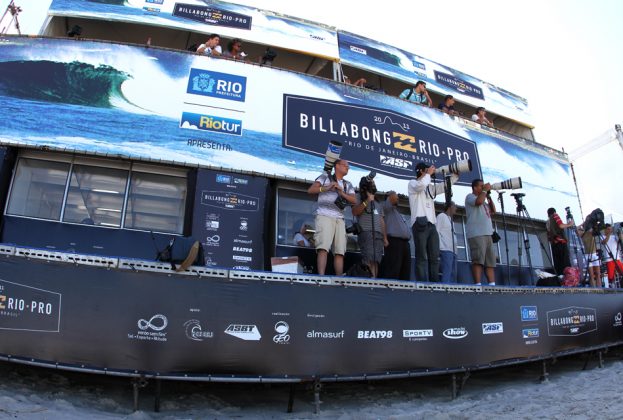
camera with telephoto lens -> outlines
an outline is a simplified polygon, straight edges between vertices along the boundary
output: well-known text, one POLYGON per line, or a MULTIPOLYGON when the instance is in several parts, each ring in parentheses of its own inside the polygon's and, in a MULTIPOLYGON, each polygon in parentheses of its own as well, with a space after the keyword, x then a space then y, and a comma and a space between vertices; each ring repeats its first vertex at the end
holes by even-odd
POLYGON ((435 175, 454 174, 458 175, 462 173, 472 171, 472 164, 470 159, 460 161, 454 162, 447 165, 442 166, 435 169, 435 175))
POLYGON ((601 209, 597 208, 590 213, 586 218, 584 223, 584 227, 585 231, 592 229, 593 235, 597 236, 601 230, 605 229, 604 214, 601 209))
POLYGON ((500 190, 513 189, 521 189, 522 187, 522 182, 521 177, 514 177, 501 182, 491 184, 491 189, 496 191, 500 190))
POLYGON ((367 176, 361 178, 359 185, 359 189, 360 197, 362 202, 368 199, 368 193, 373 194, 373 195, 377 193, 377 189, 374 180, 376 173, 375 171, 371 171, 367 176))
POLYGON ((350 204, 347 200, 340 196, 339 197, 339 193, 338 192, 338 196, 334 202, 334 203, 340 210, 344 210, 346 207, 350 205, 350 204))

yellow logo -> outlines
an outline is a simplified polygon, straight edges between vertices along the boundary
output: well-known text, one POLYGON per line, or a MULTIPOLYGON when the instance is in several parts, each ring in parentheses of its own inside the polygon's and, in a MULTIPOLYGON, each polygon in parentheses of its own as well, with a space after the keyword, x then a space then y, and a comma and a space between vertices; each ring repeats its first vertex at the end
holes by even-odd
POLYGON ((415 145, 417 141, 415 137, 410 135, 397 132, 393 132, 392 134, 394 138, 400 139, 393 144, 395 148, 407 151, 414 153, 417 153, 417 148, 413 145, 415 145))
POLYGON ((6 296, 4 295, 0 295, 0 309, 6 309, 4 302, 6 302, 6 296))

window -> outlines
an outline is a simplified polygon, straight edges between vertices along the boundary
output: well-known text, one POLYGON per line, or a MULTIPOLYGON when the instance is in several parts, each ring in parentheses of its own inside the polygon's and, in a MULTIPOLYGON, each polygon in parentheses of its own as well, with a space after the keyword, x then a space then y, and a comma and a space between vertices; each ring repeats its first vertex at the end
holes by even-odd
POLYGON ((20 159, 14 178, 7 208, 7 214, 54 220, 59 220, 69 171, 71 164, 60 162, 49 162, 32 159, 20 159))
POLYGON ((82 165, 73 165, 63 219, 64 222, 78 223, 102 226, 121 227, 121 218, 127 181, 128 171, 124 170, 82 165))
POLYGON ((455 236, 456 240, 457 254, 457 260, 462 261, 467 261, 468 259, 465 234, 464 227, 464 220, 463 216, 455 216, 453 219, 455 236))
MULTIPOLYGON (((536 268, 551 267, 549 256, 549 248, 546 236, 546 232, 540 232, 538 235, 529 231, 533 230, 529 228, 527 233, 528 239, 528 243, 532 266, 536 268)), ((519 265, 520 262, 523 267, 528 267, 528 260, 524 240, 518 232, 517 226, 507 226, 508 242, 508 246, 510 265, 519 265), (519 252, 521 252, 521 262, 519 259, 519 252), (521 251, 518 250, 521 245, 521 251)), ((503 228, 499 225, 497 231, 501 238, 497 245, 498 245, 501 264, 507 264, 506 256, 505 233, 503 228)))
MULTIPOLYGON (((277 245, 294 245, 293 238, 296 233, 296 228, 302 223, 314 227, 314 223, 316 206, 316 200, 315 196, 310 195, 303 191, 297 191, 281 188, 278 192, 277 236, 277 245)), ((357 237, 349 234, 347 237, 347 251, 358 251, 357 237)), ((352 226, 353 218, 349 205, 344 211, 346 227, 352 226)))
POLYGON ((185 172, 176 169, 90 158, 57 157, 64 162, 30 158, 35 152, 27 153, 19 159, 7 207, 6 214, 90 225, 183 234, 187 187, 185 172))
POLYGON ((133 172, 130 183, 130 189, 126 211, 125 226, 132 229, 149 230, 164 232, 182 233, 185 207, 186 187, 186 179, 172 176, 151 173, 133 172))

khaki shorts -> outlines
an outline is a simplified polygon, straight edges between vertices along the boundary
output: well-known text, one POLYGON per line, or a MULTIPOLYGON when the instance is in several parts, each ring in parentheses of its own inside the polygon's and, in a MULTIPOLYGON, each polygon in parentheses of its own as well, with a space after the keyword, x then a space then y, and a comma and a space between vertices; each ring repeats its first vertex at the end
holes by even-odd
POLYGON ((482 265, 486 267, 496 267, 496 259, 493 242, 490 234, 485 236, 479 236, 471 238, 468 238, 468 242, 472 263, 482 265))
POLYGON ((315 228, 316 232, 314 236, 317 250, 322 249, 327 251, 331 250, 336 255, 344 255, 346 251, 346 244, 347 242, 344 219, 339 219, 321 215, 317 215, 315 219, 315 228))

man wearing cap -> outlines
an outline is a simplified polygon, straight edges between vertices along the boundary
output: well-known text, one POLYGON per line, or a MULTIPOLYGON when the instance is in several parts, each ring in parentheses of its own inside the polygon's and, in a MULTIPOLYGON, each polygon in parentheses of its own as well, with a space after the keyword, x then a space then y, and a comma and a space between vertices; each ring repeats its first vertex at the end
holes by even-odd
MULTIPOLYGON (((431 177, 435 172, 435 167, 421 162, 416 165, 416 179, 409 181, 408 188, 412 229, 414 239, 416 256, 416 281, 438 281, 439 267, 439 237, 436 228, 435 206, 434 199, 437 195, 445 193, 445 182, 434 184, 431 177)), ((453 185, 458 179, 458 174, 451 174, 451 181, 453 185)))
POLYGON ((388 242, 381 264, 380 271, 380 276, 384 278, 404 280, 410 280, 411 274, 411 253, 410 248, 411 230, 410 226, 405 220, 398 210, 398 204, 399 198, 396 192, 389 191, 386 199, 382 206, 384 214, 386 231, 388 242))

